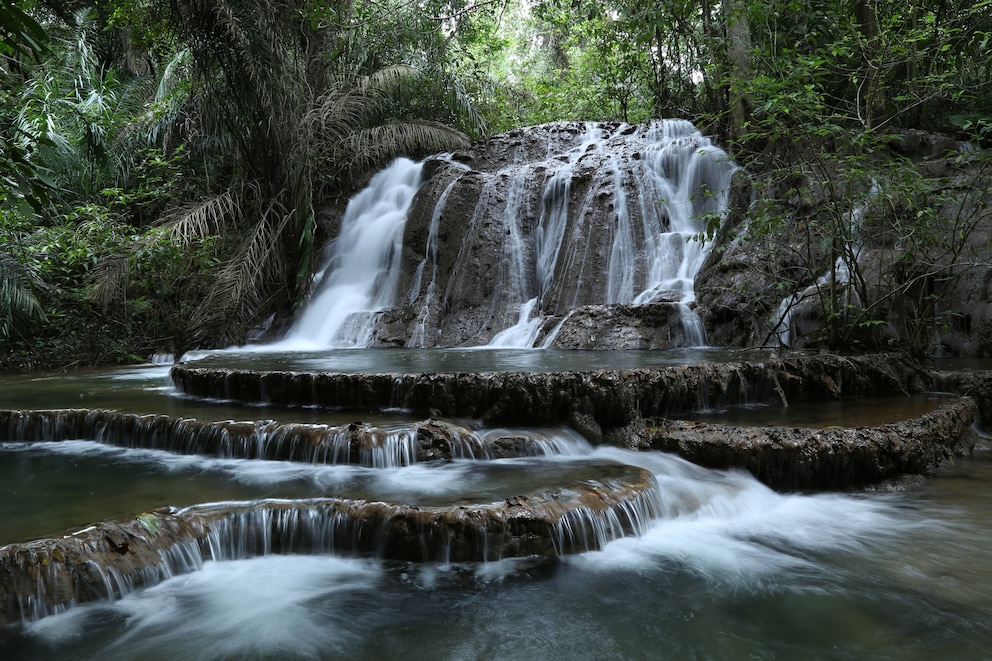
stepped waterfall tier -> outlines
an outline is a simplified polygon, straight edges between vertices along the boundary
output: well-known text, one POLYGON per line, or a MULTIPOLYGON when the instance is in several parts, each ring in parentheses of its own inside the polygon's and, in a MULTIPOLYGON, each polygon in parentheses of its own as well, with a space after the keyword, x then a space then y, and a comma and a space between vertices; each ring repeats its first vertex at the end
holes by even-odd
POLYGON ((705 256, 707 226, 718 223, 725 209, 734 165, 726 154, 684 120, 664 120, 644 125, 564 123, 523 129, 479 144, 475 152, 435 157, 422 164, 400 159, 382 172, 348 206, 337 238, 329 245, 310 300, 280 346, 315 347, 396 346, 472 346, 592 348, 662 348, 705 345, 704 331, 694 312, 694 278, 705 256))

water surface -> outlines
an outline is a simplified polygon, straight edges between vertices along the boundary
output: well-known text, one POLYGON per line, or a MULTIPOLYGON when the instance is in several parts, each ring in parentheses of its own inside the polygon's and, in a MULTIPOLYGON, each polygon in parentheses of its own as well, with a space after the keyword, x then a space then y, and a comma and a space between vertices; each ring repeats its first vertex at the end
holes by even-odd
MULTIPOLYGON (((413 564, 334 556, 273 556, 204 564, 203 568, 110 603, 91 604, 37 621, 0 628, 0 658, 15 661, 41 659, 452 659, 753 658, 992 659, 992 457, 983 451, 910 486, 859 493, 778 494, 739 471, 711 471, 666 454, 571 445, 570 456, 533 458, 492 464, 488 473, 478 461, 384 469, 177 456, 162 452, 108 447, 83 439, 64 443, 0 444, 0 530, 8 540, 56 534, 94 521, 155 507, 234 499, 307 498, 330 495, 378 497, 412 503, 464 497, 501 497, 530 480, 549 479, 576 462, 620 462, 642 466, 656 477, 666 507, 644 536, 610 542, 603 550, 552 561, 525 559, 482 564, 413 564)), ((191 403, 173 393, 163 368, 150 367, 56 376, 6 377, 0 381, 0 399, 5 407, 112 406, 142 412, 182 412, 197 408, 220 417, 275 417, 271 409, 191 403)), ((819 411, 791 409, 794 425, 819 411)), ((278 415, 306 417, 323 413, 293 409, 278 415)), ((816 423, 839 419, 831 412, 816 423)))
POLYGON ((747 360, 767 360, 771 353, 766 350, 741 351, 702 347, 656 351, 594 351, 481 347, 473 348, 403 349, 368 349, 360 348, 299 351, 280 350, 278 345, 272 346, 258 345, 220 351, 191 352, 183 356, 182 362, 190 366, 220 369, 230 368, 252 370, 320 371, 351 373, 398 373, 402 374, 439 373, 591 371, 606 369, 627 369, 700 364, 706 362, 727 362, 747 360))
POLYGON ((534 659, 662 658, 984 659, 992 655, 992 560, 986 550, 992 542, 992 463, 986 455, 962 462, 911 491, 868 494, 781 495, 768 491, 743 474, 707 472, 646 454, 638 461, 655 469, 664 486, 706 498, 695 511, 657 522, 644 537, 615 541, 602 550, 554 562, 516 560, 480 565, 415 565, 328 556, 293 556, 206 563, 201 571, 173 579, 112 604, 86 606, 0 633, 0 651, 6 659, 68 658, 79 659, 382 659, 517 659, 523 653, 534 659))

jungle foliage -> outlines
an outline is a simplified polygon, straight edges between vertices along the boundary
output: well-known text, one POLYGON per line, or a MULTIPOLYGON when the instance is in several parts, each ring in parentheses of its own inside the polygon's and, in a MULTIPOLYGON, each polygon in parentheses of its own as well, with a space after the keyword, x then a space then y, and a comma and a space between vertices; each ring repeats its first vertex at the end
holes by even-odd
MULTIPOLYGON (((603 3, 586 0, 424 0, 334 0, 318 3, 301 0, 1 0, 0 11, 0 334, 6 366, 129 361, 153 352, 244 341, 247 331, 274 312, 289 313, 308 289, 317 246, 328 237, 322 211, 342 202, 369 174, 399 154, 415 156, 461 147, 473 138, 523 125, 561 119, 639 121, 654 117, 685 116, 729 145, 737 161, 765 180, 768 205, 753 231, 771 233, 799 222, 786 203, 799 189, 831 190, 823 208, 838 219, 869 192, 874 168, 883 165, 892 181, 908 181, 887 146, 891 133, 915 127, 989 147, 992 120, 992 0, 800 2, 796 0, 625 0, 603 3)), ((897 224, 905 237, 945 237, 932 206, 909 208, 914 222, 897 224)), ((822 221, 811 245, 832 245, 847 228, 822 221)), ((786 286, 800 289, 824 274, 820 259, 786 286)))

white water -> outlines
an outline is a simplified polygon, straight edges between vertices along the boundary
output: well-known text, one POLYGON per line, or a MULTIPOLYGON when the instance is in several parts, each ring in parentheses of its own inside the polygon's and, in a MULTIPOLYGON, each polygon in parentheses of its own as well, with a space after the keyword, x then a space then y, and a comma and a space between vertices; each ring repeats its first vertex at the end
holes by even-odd
POLYGON ((536 269, 538 289, 537 293, 540 298, 547 296, 553 284, 568 225, 570 206, 573 202, 571 192, 572 183, 575 167, 581 157, 591 148, 596 148, 602 139, 603 132, 594 125, 588 125, 580 145, 568 153, 568 162, 551 176, 545 186, 543 197, 543 209, 536 235, 536 269))
POLYGON ((491 339, 487 346, 498 348, 528 348, 533 346, 542 328, 544 319, 539 316, 532 316, 539 300, 535 297, 520 306, 519 318, 516 324, 500 332, 491 339))
MULTIPOLYGON (((606 266, 606 286, 601 303, 639 304, 667 300, 678 304, 681 323, 675 334, 678 346, 704 346, 706 337, 700 321, 691 308, 695 301, 694 280, 709 247, 703 236, 708 216, 723 217, 734 167, 725 153, 711 144, 688 121, 670 120, 652 123, 645 132, 631 132, 630 144, 646 143, 638 167, 624 166, 611 154, 606 163, 612 178, 612 217, 590 221, 613 223, 613 238, 606 266), (639 246, 633 226, 627 196, 628 187, 638 191, 638 209, 642 224, 643 244, 639 246), (639 261, 648 264, 642 291, 635 288, 639 261)), ((586 154, 604 149, 607 137, 599 126, 589 124, 579 145, 567 153, 567 160, 557 167, 544 186, 542 209, 536 233, 534 267, 536 282, 535 289, 506 288, 510 297, 520 300, 517 323, 495 335, 488 346, 533 347, 551 316, 548 301, 556 290, 569 285, 557 279, 562 259, 585 263, 581 245, 591 199, 576 200, 571 189, 577 166, 586 154)), ((506 214, 507 234, 516 237, 520 234, 515 214, 506 214)), ((546 346, 561 327, 562 318, 541 345, 546 346)), ((622 135, 630 128, 622 125, 617 132, 622 135)))
POLYGON ((430 313, 436 297, 436 280, 438 260, 438 233, 440 217, 444 209, 451 191, 459 180, 455 179, 445 188, 434 209, 429 227, 427 245, 424 258, 419 264, 414 277, 414 281, 409 294, 409 304, 413 304, 420 291, 426 266, 430 263, 431 271, 428 281, 428 286, 422 307, 419 312, 415 329, 408 343, 409 347, 425 347, 427 318, 430 313))
MULTIPOLYGON (((992 609, 983 578, 982 534, 966 529, 964 515, 906 495, 776 494, 741 472, 711 471, 663 454, 600 448, 591 456, 641 465, 652 472, 660 487, 662 515, 644 526, 643 535, 610 541, 602 550, 571 556, 547 571, 524 559, 474 565, 386 563, 325 555, 272 556, 188 563, 187 572, 117 600, 79 606, 26 625, 8 658, 151 659, 302 658, 516 658, 523 644, 536 645, 532 658, 634 658, 649 657, 663 647, 696 658, 754 656, 834 658, 839 644, 843 657, 940 658, 984 658, 989 651, 987 618, 992 609)), ((386 472, 395 491, 470 490, 474 474, 455 465, 438 473, 420 465, 386 472)))
POLYGON ((404 226, 409 208, 420 185, 422 164, 405 159, 399 159, 373 177, 368 187, 355 196, 349 203, 342 221, 339 236, 326 250, 325 264, 318 276, 313 295, 283 341, 276 346, 281 349, 335 348, 365 346, 368 342, 376 313, 394 304, 404 226))
MULTIPOLYGON (((838 302, 846 317, 848 307, 860 307, 862 303, 857 292, 851 285, 851 265, 858 263, 863 247, 861 228, 865 208, 864 204, 857 204, 846 216, 847 226, 845 230, 842 251, 836 258, 831 270, 818 277, 816 282, 803 290, 786 296, 780 303, 773 321, 768 345, 795 348, 800 348, 803 339, 796 331, 797 322, 811 321, 828 304, 832 287, 838 288, 839 298, 838 302)), ((874 197, 880 189, 877 183, 873 183, 868 194, 869 198, 874 197)))

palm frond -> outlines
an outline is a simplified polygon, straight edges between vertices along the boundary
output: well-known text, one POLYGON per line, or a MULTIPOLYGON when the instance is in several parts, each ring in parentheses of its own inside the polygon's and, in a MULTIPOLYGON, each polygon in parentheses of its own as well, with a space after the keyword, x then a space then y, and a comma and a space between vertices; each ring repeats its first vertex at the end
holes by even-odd
POLYGON ((405 64, 397 64, 382 68, 367 76, 362 77, 355 86, 358 91, 367 94, 385 94, 394 93, 408 87, 411 83, 420 80, 423 76, 421 69, 405 64))
POLYGON ((237 224, 242 217, 239 202, 239 195, 231 188, 191 205, 179 208, 160 220, 160 224, 166 228, 179 246, 188 246, 193 240, 215 234, 222 234, 227 229, 237 224))
POLYGON ((265 309, 267 298, 274 290, 273 283, 284 279, 286 271, 282 243, 284 230, 293 218, 293 213, 279 207, 278 203, 272 203, 238 250, 219 274, 207 297, 199 305, 191 320, 193 337, 210 337, 229 342, 239 341, 238 330, 265 309))
POLYGON ((17 323, 36 321, 43 321, 46 317, 44 311, 33 290, 40 285, 40 281, 28 268, 6 252, 0 252, 0 337, 8 337, 17 323))
POLYGON ((382 124, 354 132, 342 146, 342 160, 348 159, 351 169, 362 171, 383 167, 388 161, 400 155, 423 156, 444 151, 450 151, 467 148, 469 144, 469 138, 461 132, 437 123, 422 121, 397 121, 382 124))
POLYGON ((190 247, 196 240, 223 233, 230 228, 236 226, 241 219, 237 191, 229 189, 192 205, 179 208, 161 220, 159 229, 147 232, 135 238, 116 252, 102 259, 91 275, 90 280, 93 286, 89 297, 102 305, 105 310, 115 303, 126 299, 131 279, 132 255, 152 247, 161 240, 161 231, 165 231, 170 241, 175 245, 184 249, 190 247))
POLYGON ((378 112, 378 100, 365 94, 352 90, 335 89, 321 96, 310 111, 305 114, 300 125, 310 138, 310 147, 320 152, 347 138, 350 134, 374 122, 370 122, 378 112))
POLYGON ((130 280, 131 252, 139 246, 133 243, 127 246, 128 250, 122 250, 104 258, 94 269, 90 276, 93 286, 89 293, 90 299, 100 304, 105 311, 118 301, 124 300, 130 280))

